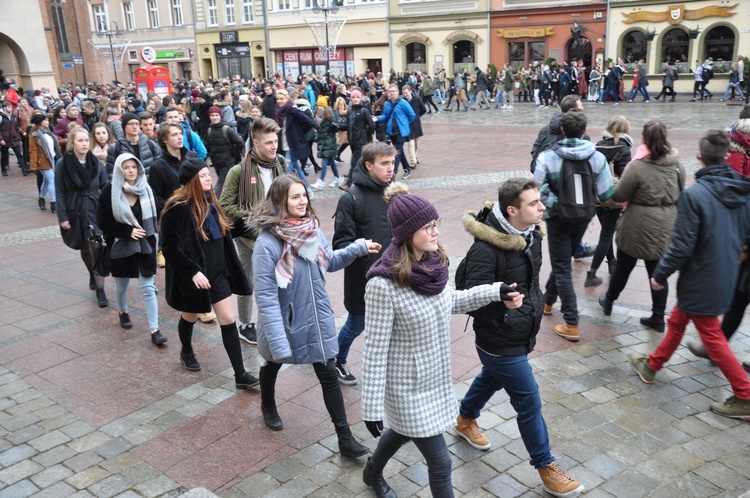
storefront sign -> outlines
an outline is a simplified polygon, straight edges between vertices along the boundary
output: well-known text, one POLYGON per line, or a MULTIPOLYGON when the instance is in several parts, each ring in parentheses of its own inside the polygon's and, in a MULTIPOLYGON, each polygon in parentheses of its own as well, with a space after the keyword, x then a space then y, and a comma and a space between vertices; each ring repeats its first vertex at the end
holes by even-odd
POLYGON ((223 32, 220 32, 220 37, 221 43, 236 43, 238 40, 238 32, 236 31, 227 31, 223 32))
POLYGON ((497 29, 497 36, 503 38, 539 38, 554 35, 554 26, 550 27, 534 28, 501 29, 497 29))
POLYGON ((185 52, 181 51, 175 51, 169 50, 167 51, 156 51, 156 58, 159 59, 173 59, 179 57, 183 57, 185 52))
POLYGON ((736 8, 740 4, 735 4, 730 6, 711 6, 698 9, 685 9, 684 5, 672 5, 668 6, 665 12, 642 11, 627 13, 623 12, 622 14, 625 18, 624 23, 629 24, 642 21, 653 22, 662 22, 666 21, 672 24, 678 24, 685 20, 696 20, 708 17, 731 17, 737 14, 730 11, 736 8))
POLYGON ((248 44, 237 44, 233 45, 215 45, 216 54, 217 58, 242 57, 249 57, 250 49, 248 44))

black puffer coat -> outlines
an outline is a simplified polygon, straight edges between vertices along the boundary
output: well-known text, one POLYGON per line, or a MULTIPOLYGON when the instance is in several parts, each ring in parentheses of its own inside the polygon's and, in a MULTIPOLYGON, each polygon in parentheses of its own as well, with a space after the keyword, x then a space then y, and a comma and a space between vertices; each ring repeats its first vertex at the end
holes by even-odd
POLYGON ((109 180, 112 181, 113 170, 115 162, 118 156, 123 153, 130 153, 136 156, 143 165, 147 176, 149 175, 151 166, 161 155, 161 149, 152 141, 147 138, 145 134, 139 133, 138 143, 135 145, 131 144, 127 139, 120 140, 110 145, 107 154, 107 158, 106 169, 109 180))
POLYGON ((372 141, 372 137, 376 126, 372 119, 372 115, 369 109, 364 104, 350 105, 348 115, 349 133, 348 137, 349 143, 353 146, 363 147, 372 141))
POLYGON ((543 296, 539 284, 539 274, 542 263, 542 239, 546 234, 546 226, 542 221, 531 235, 532 241, 529 246, 523 236, 505 232, 492 211, 492 203, 486 203, 484 209, 478 214, 469 211, 463 218, 465 228, 475 239, 466 257, 467 288, 496 282, 517 283, 516 290, 525 295, 522 307, 510 310, 500 300, 474 312, 474 327, 477 347, 493 355, 514 356, 529 354, 534 348, 541 321, 543 309, 543 296))
POLYGON ((365 288, 367 281, 365 277, 367 271, 380 257, 390 244, 392 235, 387 216, 387 206, 382 194, 388 185, 378 182, 367 172, 361 158, 353 173, 353 187, 339 199, 335 217, 335 231, 332 241, 333 250, 342 249, 360 238, 370 239, 381 244, 383 249, 378 253, 359 258, 344 269, 344 306, 352 314, 365 314, 365 288))
POLYGON ((618 178, 620 177, 627 164, 631 161, 631 156, 632 138, 628 136, 621 136, 616 144, 613 137, 605 131, 603 135, 603 139, 596 143, 596 150, 602 153, 605 157, 608 163, 613 162, 614 172, 614 176, 618 178))
POLYGON ((211 161, 212 166, 218 171, 228 168, 240 163, 241 159, 241 153, 244 147, 244 143, 242 139, 236 131, 222 120, 217 124, 211 124, 207 132, 206 139, 206 143, 211 161), (224 125, 226 128, 226 139, 224 132, 224 125))

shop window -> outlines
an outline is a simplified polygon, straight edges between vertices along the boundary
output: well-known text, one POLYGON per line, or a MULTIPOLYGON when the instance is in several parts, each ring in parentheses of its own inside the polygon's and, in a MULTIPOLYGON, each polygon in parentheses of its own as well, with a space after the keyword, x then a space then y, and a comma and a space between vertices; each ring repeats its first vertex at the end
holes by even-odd
POLYGON ((417 42, 406 44, 406 71, 412 72, 413 71, 426 71, 427 66, 426 63, 426 48, 424 44, 417 42))
POLYGON ((525 66, 526 60, 526 44, 523 42, 510 42, 508 48, 511 66, 516 70, 521 66, 525 66))
POLYGON ((725 26, 717 26, 709 31, 705 36, 705 45, 704 49, 705 53, 704 60, 711 56, 714 61, 732 61, 733 57, 735 42, 735 35, 733 30, 725 26))
POLYGON ((526 64, 529 64, 535 62, 542 63, 546 58, 546 42, 529 42, 529 59, 526 64))
POLYGON ((684 29, 678 28, 674 28, 663 35, 662 56, 662 62, 673 61, 683 65, 687 68, 688 63, 689 41, 689 35, 684 29))
POLYGON ((624 35, 622 49, 621 53, 626 63, 635 63, 642 59, 647 60, 647 43, 646 36, 642 31, 632 30, 624 35))

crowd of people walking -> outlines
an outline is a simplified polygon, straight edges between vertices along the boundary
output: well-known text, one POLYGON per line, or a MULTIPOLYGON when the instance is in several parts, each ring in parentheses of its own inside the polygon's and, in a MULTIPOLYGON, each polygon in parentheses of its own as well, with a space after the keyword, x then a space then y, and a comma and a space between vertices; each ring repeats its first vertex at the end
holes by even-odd
MULTIPOLYGON (((14 105, 5 100, 0 130, 3 175, 7 175, 11 149, 24 176, 36 172, 39 208, 55 213, 64 244, 80 253, 99 307, 109 307, 104 278, 113 276, 119 327, 133 329, 127 293, 131 278, 139 281, 151 344, 164 348, 169 338, 160 331, 155 276, 164 266, 166 303, 178 313, 179 363, 190 372, 202 369, 192 339, 195 321, 217 321, 238 390, 260 389, 262 421, 270 430, 284 430, 276 399, 276 381, 284 364, 312 365, 343 456, 357 458, 370 452, 350 430, 341 386, 362 383, 362 418, 378 445, 363 469, 363 480, 380 498, 397 496, 384 477, 384 467, 403 445, 412 440, 426 460, 432 496, 452 497, 451 460, 443 434, 451 429, 477 450, 492 447, 476 422, 490 397, 505 389, 516 412, 521 437, 545 490, 557 497, 573 497, 585 488, 555 463, 538 388, 528 361, 545 316, 554 315, 557 298, 565 322, 554 327, 555 335, 573 343, 585 335, 572 278, 572 257, 593 256, 584 286, 604 285, 597 273, 606 259, 610 284, 598 299, 604 316, 610 316, 638 260, 644 260, 652 299, 651 315, 639 322, 665 336, 654 354, 633 356, 631 362, 641 380, 651 384, 677 347, 689 321, 694 321, 702 342, 689 346, 696 355, 712 359, 730 383, 734 396, 711 404, 713 412, 729 417, 750 419, 750 381, 727 344, 750 302, 748 244, 750 240, 750 108, 745 107, 728 130, 708 131, 699 143, 701 167, 693 187, 686 188, 687 172, 663 122, 651 119, 641 129, 639 144, 624 114, 612 115, 600 140, 589 138, 583 102, 622 101, 623 61, 589 69, 573 61, 461 73, 364 75, 345 81, 310 76, 254 82, 251 89, 231 83, 202 87, 179 83, 168 97, 80 88, 49 100, 42 89, 14 105), (455 288, 449 284, 448 258, 442 245, 439 209, 396 178, 408 180, 418 165, 423 116, 441 111, 511 109, 520 102, 559 107, 532 146, 531 178, 507 179, 496 191, 497 198, 462 219, 474 242, 458 270, 455 288), (458 404, 451 381, 450 314, 471 314, 481 371, 458 404), (312 204, 315 192, 332 185, 343 189, 334 216, 334 234, 329 245, 312 204), (343 270, 347 321, 338 332, 326 286, 326 273, 343 270), (353 342, 366 330, 361 372, 352 372, 347 361, 353 342), (262 362, 257 376, 245 369, 241 342, 256 346, 262 362), (582 237, 595 216, 601 226, 596 248, 582 246, 582 237), (676 307, 667 311, 668 276, 679 271, 676 307), (545 237, 552 270, 543 289, 539 282, 545 237), (339 169, 347 147, 352 155, 347 173, 339 169), (308 181, 310 167, 321 170, 316 182, 308 181), (325 184, 329 168, 336 180, 325 184)), ((648 76, 640 60, 628 101, 640 94, 649 103, 648 76)), ((708 97, 712 60, 695 66, 696 92, 708 97)), ((667 62, 658 99, 674 95, 675 67, 667 62)), ((744 99, 736 63, 723 99, 735 91, 744 99)))

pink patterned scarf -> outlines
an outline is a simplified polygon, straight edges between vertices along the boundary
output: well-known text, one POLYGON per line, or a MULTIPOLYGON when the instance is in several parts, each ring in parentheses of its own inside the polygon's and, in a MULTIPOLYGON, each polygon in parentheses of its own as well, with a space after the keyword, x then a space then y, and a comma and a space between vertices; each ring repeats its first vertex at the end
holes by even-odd
POLYGON ((279 222, 272 230, 275 236, 283 242, 283 248, 281 256, 276 265, 275 270, 278 287, 284 289, 293 281, 295 267, 295 255, 311 262, 316 262, 321 269, 324 276, 327 269, 329 258, 318 238, 318 230, 319 224, 317 219, 313 217, 304 217, 300 218, 292 218, 279 222))

